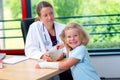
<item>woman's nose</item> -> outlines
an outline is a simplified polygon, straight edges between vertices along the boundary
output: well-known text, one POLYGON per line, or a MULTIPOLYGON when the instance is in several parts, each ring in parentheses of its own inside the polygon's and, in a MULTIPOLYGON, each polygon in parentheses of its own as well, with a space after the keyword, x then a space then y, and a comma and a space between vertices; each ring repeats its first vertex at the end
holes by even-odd
POLYGON ((52 16, 50 15, 48 15, 48 19, 52 19, 52 16))

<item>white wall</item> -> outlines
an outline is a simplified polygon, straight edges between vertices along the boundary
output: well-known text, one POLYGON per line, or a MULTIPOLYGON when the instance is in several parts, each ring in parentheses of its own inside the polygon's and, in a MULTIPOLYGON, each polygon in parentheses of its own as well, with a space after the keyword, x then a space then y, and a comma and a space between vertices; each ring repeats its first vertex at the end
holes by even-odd
POLYGON ((100 76, 100 77, 113 78, 120 78, 120 55, 107 55, 105 56, 91 56, 91 60, 98 73, 100 76))

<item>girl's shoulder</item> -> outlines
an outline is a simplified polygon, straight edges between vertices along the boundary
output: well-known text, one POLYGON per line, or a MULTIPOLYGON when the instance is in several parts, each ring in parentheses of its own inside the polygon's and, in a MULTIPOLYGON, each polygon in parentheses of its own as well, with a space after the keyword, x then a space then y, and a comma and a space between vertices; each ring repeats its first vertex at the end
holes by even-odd
POLYGON ((75 53, 82 52, 86 52, 87 50, 87 48, 83 45, 79 45, 79 46, 72 50, 70 51, 74 53, 77 52, 75 53))
POLYGON ((85 45, 80 45, 74 49, 78 49, 81 50, 86 49, 85 45))

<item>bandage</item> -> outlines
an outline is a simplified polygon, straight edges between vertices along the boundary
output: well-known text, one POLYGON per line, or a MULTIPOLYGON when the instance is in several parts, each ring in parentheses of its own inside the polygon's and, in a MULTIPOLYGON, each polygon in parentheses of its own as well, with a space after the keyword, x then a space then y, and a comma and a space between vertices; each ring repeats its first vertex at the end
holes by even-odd
POLYGON ((59 66, 58 62, 40 62, 39 64, 40 68, 57 68, 58 70, 59 66))

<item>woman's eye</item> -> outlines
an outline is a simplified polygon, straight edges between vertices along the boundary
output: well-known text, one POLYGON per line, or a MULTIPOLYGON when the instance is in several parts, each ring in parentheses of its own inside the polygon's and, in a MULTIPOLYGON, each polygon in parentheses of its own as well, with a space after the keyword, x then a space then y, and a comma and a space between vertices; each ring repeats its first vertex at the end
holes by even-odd
POLYGON ((47 15, 44 15, 44 17, 47 17, 47 15))
POLYGON ((50 15, 53 15, 53 12, 51 12, 50 15))

